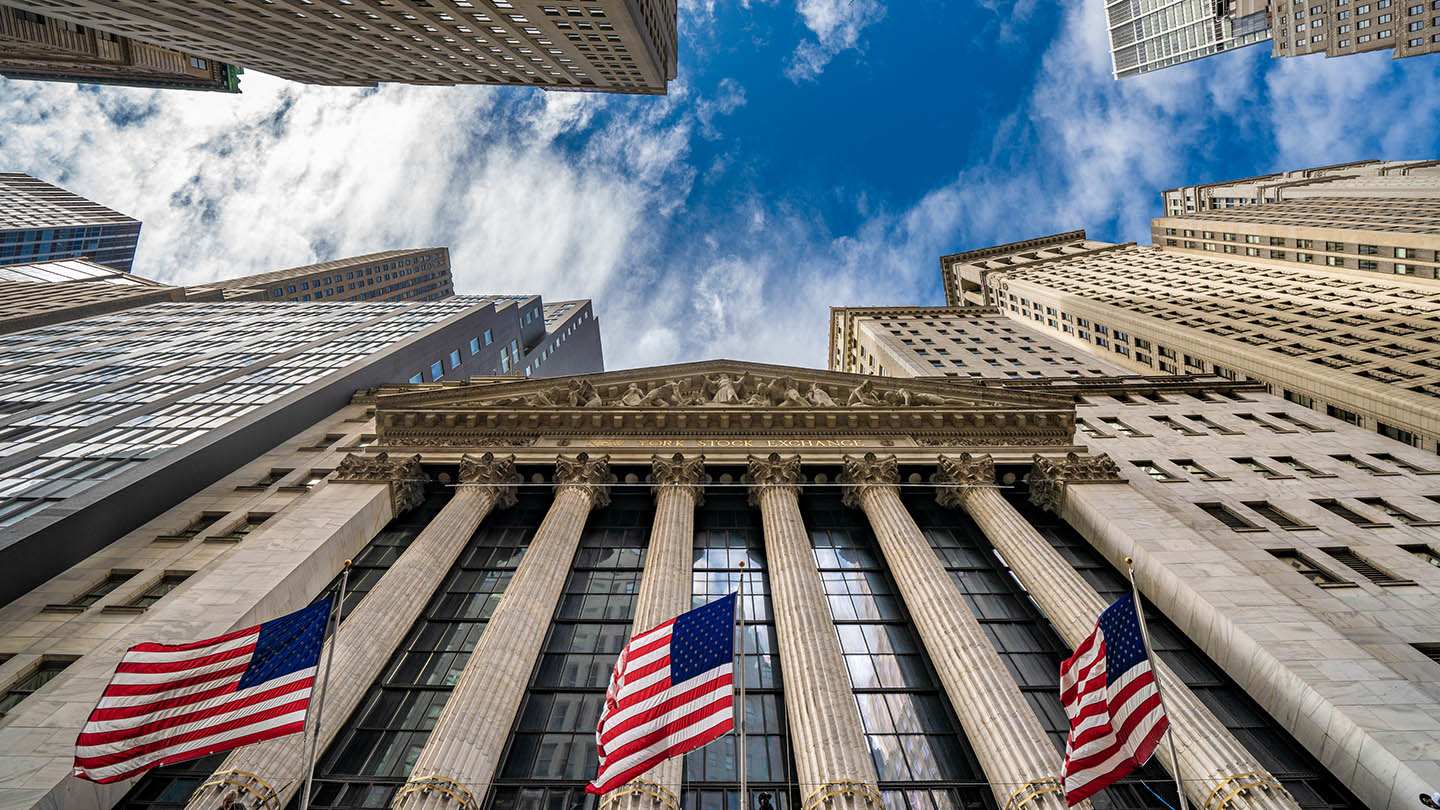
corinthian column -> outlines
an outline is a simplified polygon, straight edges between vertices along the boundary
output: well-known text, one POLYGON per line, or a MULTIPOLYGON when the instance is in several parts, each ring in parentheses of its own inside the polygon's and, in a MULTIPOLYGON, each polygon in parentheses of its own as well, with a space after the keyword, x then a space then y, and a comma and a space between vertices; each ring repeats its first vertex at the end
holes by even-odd
POLYGON ((583 452, 574 458, 557 457, 555 498, 470 657, 406 783, 396 795, 393 807, 406 810, 479 809, 498 767, 500 755, 549 628, 590 509, 609 504, 607 485, 616 481, 608 466, 608 456, 592 459, 583 452))
POLYGON ((962 595, 903 504, 896 486, 899 480, 896 458, 867 453, 863 458, 845 456, 842 482, 850 485, 843 496, 846 505, 863 509, 917 629, 1001 808, 1023 805, 1041 810, 1064 810, 1065 804, 1060 789, 1060 756, 962 595))
MULTIPOLYGON (((337 676, 327 680, 316 752, 325 750, 353 711, 486 516, 495 509, 515 504, 514 486, 520 479, 514 470, 514 456, 498 459, 490 452, 481 457, 462 456, 458 485, 450 501, 426 526, 344 621, 343 630, 335 637, 334 670, 337 676)), ((313 727, 304 734, 286 736, 235 750, 207 784, 215 791, 198 790, 187 807, 191 810, 210 810, 219 800, 218 794, 233 787, 246 791, 259 807, 281 810, 304 784, 307 764, 305 742, 314 731, 313 727)), ((338 470, 341 477, 357 475, 349 456, 338 470)), ((406 468, 412 478, 421 478, 418 462, 406 468)))
MULTIPOLYGON (((703 486, 710 481, 704 470, 704 455, 687 459, 679 452, 669 459, 653 455, 651 480, 656 498, 656 509, 632 625, 632 635, 645 631, 688 610, 691 603, 695 508, 703 502, 703 486)), ((678 810, 684 758, 671 757, 646 773, 643 779, 635 779, 608 794, 602 801, 607 810, 657 810, 656 802, 671 810, 678 810)))
POLYGON ((881 804, 874 769, 851 684, 805 525, 798 506, 798 490, 802 479, 799 455, 783 458, 773 453, 766 459, 749 456, 747 480, 751 503, 760 507, 784 686, 785 705, 804 810, 830 806, 837 810, 853 810, 881 804))
MULTIPOLYGON (((944 506, 959 506, 971 516, 1069 646, 1076 647, 1093 631, 1096 618, 1108 604, 995 488, 992 457, 963 454, 957 458, 941 456, 935 482, 950 485, 939 490, 936 499, 944 506)), ((1298 810, 1298 805, 1263 766, 1202 703, 1162 660, 1150 662, 1165 696, 1165 705, 1178 755, 1180 775, 1188 797, 1199 808, 1213 807, 1219 799, 1227 810, 1298 810)), ((1038 503, 1056 503, 1067 482, 1120 482, 1118 466, 1106 455, 1079 457, 1072 453, 1066 461, 1057 463, 1038 458, 1030 479, 1031 497, 1038 503)), ((1158 749, 1161 764, 1175 774, 1167 745, 1158 749)))

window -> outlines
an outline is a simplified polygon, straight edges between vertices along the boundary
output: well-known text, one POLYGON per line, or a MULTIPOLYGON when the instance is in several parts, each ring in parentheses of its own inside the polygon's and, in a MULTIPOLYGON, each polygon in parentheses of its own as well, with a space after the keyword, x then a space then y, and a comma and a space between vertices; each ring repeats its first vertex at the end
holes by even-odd
POLYGON ((327 449, 333 444, 343 438, 343 434, 327 434, 319 439, 313 444, 300 449, 319 450, 323 450, 327 449))
MULTIPOLYGON (((1358 244, 1357 247, 1357 253, 1364 255, 1378 255, 1379 251, 1378 246, 1374 245, 1358 244)), ((1383 19, 1390 15, 1382 15, 1381 23, 1389 20, 1383 19)))
POLYGON ((1090 438, 1112 438, 1112 436, 1101 431, 1085 420, 1081 419, 1076 420, 1077 429, 1086 436, 1090 438))
POLYGON ((213 540, 224 542, 237 542, 261 526, 273 516, 271 513, 248 513, 245 518, 225 535, 214 537, 213 540))
POLYGON ((43 656, 35 667, 12 683, 0 696, 0 717, 2 717, 16 705, 52 680, 77 659, 73 657, 63 656, 43 656))
POLYGON ((1237 457, 1230 460, 1267 479, 1286 478, 1292 477, 1278 472, 1270 468, 1251 457, 1237 457))
POLYGON ((1326 405, 1326 411, 1327 415, 1341 420, 1354 425, 1360 425, 1360 418, 1358 414, 1338 407, 1333 405, 1326 405))
POLYGON ((1376 566, 1347 547, 1337 547, 1320 549, 1325 553, 1361 575, 1374 584, 1383 586, 1414 585, 1413 581, 1398 578, 1376 566))
POLYGON ((1340 578, 1319 566, 1294 549, 1273 549, 1268 552, 1303 575, 1313 583, 1322 587, 1354 587, 1354 584, 1340 578))
POLYGON ((1121 435, 1128 437, 1143 437, 1149 435, 1140 433, 1122 422, 1117 417, 1102 417, 1101 421, 1108 426, 1121 435))
POLYGON ((1316 499, 1312 502, 1335 515, 1359 527, 1366 528, 1376 528, 1389 526, 1389 524, 1373 521, 1367 517, 1347 507, 1334 499, 1316 499))
POLYGON ((1266 501, 1242 502, 1245 506, 1283 529, 1289 530, 1310 529, 1316 528, 1298 521, 1288 514, 1275 507, 1266 501))
POLYGON ((1370 453, 1371 457, 1390 464, 1412 473, 1419 474, 1430 474, 1432 471, 1386 453, 1370 453))
POLYGON ((1162 482, 1174 482, 1184 480, 1174 476, 1164 469, 1159 467, 1149 460, 1133 460, 1129 462, 1155 480, 1162 482))
POLYGON ((1440 552, 1437 552, 1433 547, 1423 544, 1416 544, 1412 545, 1401 546, 1401 549, 1410 553, 1416 556, 1422 561, 1434 567, 1440 568, 1440 552))
POLYGON ((1336 477, 1328 473, 1324 473, 1290 456, 1273 456, 1274 461, 1295 471, 1303 473, 1311 477, 1336 477))
POLYGON ((449 362, 449 369, 453 371, 461 365, 461 355, 459 350, 450 351, 448 358, 449 362))
POLYGON ((1191 459, 1171 459, 1171 463, 1188 473, 1202 480, 1209 481, 1224 481, 1230 479, 1216 475, 1191 459))
POLYGON ((1354 468, 1368 473, 1372 475, 1392 475, 1397 474, 1384 471, 1353 456, 1348 455, 1331 455, 1332 458, 1354 468))
POLYGON ((1310 432, 1315 432, 1326 431, 1327 429, 1318 428, 1290 414, 1283 412, 1270 412, 1269 416, 1310 432))
POLYGON ((83 609, 89 607, 130 580, 139 572, 135 570, 112 570, 103 579, 63 605, 65 607, 83 609))
POLYGON ((1221 503, 1215 502, 1197 503, 1196 506, 1224 525, 1237 532, 1256 531, 1264 531, 1266 530, 1252 523, 1221 503))
POLYGON ((182 571, 167 572, 133 599, 126 603, 126 607, 147 608, 157 602, 189 578, 194 572, 182 571))
MULTIPOLYGON (((293 469, 288 469, 274 468, 251 486, 257 488, 266 488, 279 482, 287 475, 293 471, 293 469)), ((337 435, 335 439, 341 438, 337 435)))
POLYGON ((1414 446, 1418 446, 1419 442, 1418 438, 1413 432, 1384 423, 1377 420, 1376 425, 1376 432, 1389 438, 1414 446))
POLYGON ((224 512, 204 512, 178 533, 169 536, 179 538, 194 538, 226 516, 224 512))
POLYGON ((1192 429, 1176 421, 1172 418, 1168 416, 1151 416, 1152 419, 1163 426, 1183 435, 1189 436, 1204 435, 1200 432, 1192 429))
POLYGON ((418 384, 423 382, 423 373, 417 373, 408 379, 407 382, 413 384, 418 384))
POLYGON ((478 354, 480 350, 480 346, 478 338, 472 338, 469 342, 469 349, 472 356, 478 354))
POLYGON ((1374 508, 1388 516, 1408 525, 1430 526, 1437 525, 1437 522, 1427 520, 1394 505, 1379 497, 1363 497, 1357 498, 1358 502, 1374 508))
POLYGON ((1260 419, 1252 414, 1242 413, 1240 414, 1234 414, 1235 418, 1257 425, 1275 433, 1285 433, 1292 432, 1287 429, 1279 427, 1260 419))
POLYGON ((1207 417, 1197 414, 1184 415, 1184 418, 1194 421, 1215 432, 1224 435, 1229 435, 1238 434, 1242 431, 1236 431, 1222 426, 1207 417))
POLYGON ((431 364, 429 370, 432 382, 440 380, 443 375, 443 369, 442 362, 437 360, 431 364))
POLYGON ((1412 643, 1411 645, 1414 649, 1427 657, 1436 663, 1440 663, 1440 644, 1434 643, 1412 643))
POLYGON ((308 489, 312 488, 322 482, 333 471, 324 469, 312 469, 298 485, 308 489))

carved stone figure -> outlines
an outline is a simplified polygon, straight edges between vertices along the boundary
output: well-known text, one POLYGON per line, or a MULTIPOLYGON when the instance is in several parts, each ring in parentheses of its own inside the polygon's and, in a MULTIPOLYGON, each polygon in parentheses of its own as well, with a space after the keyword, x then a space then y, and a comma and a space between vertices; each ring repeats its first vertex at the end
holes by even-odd
POLYGON ((809 401, 814 405, 818 407, 834 407, 837 405, 827 392, 816 383, 812 383, 808 392, 809 401))
POLYGON ((736 404, 740 402, 740 398, 735 388, 735 382, 727 375, 722 373, 708 380, 717 387, 711 400, 712 404, 736 404))
POLYGON ((910 403, 920 405, 943 405, 951 403, 955 401, 935 394, 924 392, 910 392, 910 403))
POLYGON ((673 385, 670 383, 666 383, 657 386, 648 391, 641 400, 641 405, 649 407, 664 406, 672 405, 671 399, 673 391, 673 385))
POLYGON ((884 403, 893 407, 907 407, 910 405, 911 395, 907 389, 902 388, 885 391, 881 395, 884 403))
POLYGON ((882 399, 873 392, 870 380, 865 380, 851 390, 847 402, 847 406, 878 406, 883 404, 882 399))
POLYGON ((639 387, 637 383, 631 382, 624 393, 620 398, 619 404, 628 407, 638 407, 644 404, 646 395, 639 387))
POLYGON ((543 389, 532 394, 526 401, 528 405, 536 407, 556 407, 556 400, 551 396, 551 392, 555 392, 558 397, 563 389, 556 388, 547 390, 543 389))

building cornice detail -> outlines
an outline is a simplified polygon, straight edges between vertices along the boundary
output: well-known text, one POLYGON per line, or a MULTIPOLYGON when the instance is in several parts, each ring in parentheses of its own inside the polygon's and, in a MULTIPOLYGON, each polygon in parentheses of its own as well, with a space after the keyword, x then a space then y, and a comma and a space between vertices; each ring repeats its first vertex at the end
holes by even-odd
POLYGON ((647 480, 653 484, 652 492, 658 496, 663 490, 676 489, 688 492, 692 495, 696 507, 703 505, 704 500, 703 496, 704 486, 710 482, 711 478, 705 471, 703 454, 687 458, 684 454, 678 452, 669 457, 662 456, 657 454, 652 456, 652 471, 647 480))
POLYGON ((878 487, 895 487, 899 482, 898 459, 893 455, 881 457, 872 452, 867 452, 862 456, 846 455, 843 459, 843 471, 839 477, 839 482, 846 485, 842 491, 842 501, 847 507, 860 508, 866 491, 878 487))
POLYGON ((387 453, 381 452, 373 456, 353 453, 347 454, 337 466, 334 478, 330 479, 330 483, 379 483, 388 485, 390 491, 393 515, 397 516, 417 506, 424 501, 424 487, 428 478, 421 465, 421 458, 418 454, 399 460, 392 461, 387 453))
POLYGON ((497 457, 493 452, 487 452, 480 456, 464 455, 460 458, 458 483, 462 486, 488 487, 495 495, 494 508, 507 508, 517 503, 516 488, 523 480, 515 468, 516 456, 497 457))
POLYGON ((1106 454, 1090 455, 1081 455, 1071 452, 1063 459, 1053 459, 1035 455, 1032 470, 1025 478, 1030 490, 1029 500, 1036 505, 1058 514, 1061 508, 1065 486, 1069 485, 1088 484, 1126 483, 1116 462, 1106 454))
POLYGON ((592 508, 602 508, 609 505, 611 500, 609 489, 619 479, 610 472, 609 463, 610 455, 592 457, 587 453, 582 452, 574 457, 557 456, 554 478, 558 491, 568 488, 583 490, 590 497, 592 508))
POLYGON ((759 506, 761 491, 768 489, 792 489, 797 491, 804 480, 801 456, 797 454, 783 458, 779 453, 772 453, 763 458, 752 455, 747 457, 747 472, 743 477, 743 482, 749 485, 749 502, 754 506, 759 506))
POLYGON ((930 477, 932 482, 940 485, 936 490, 936 502, 946 507, 960 507, 967 487, 980 486, 993 486, 996 480, 993 458, 990 454, 973 455, 969 453, 963 453, 958 456, 940 456, 937 463, 938 471, 930 477))

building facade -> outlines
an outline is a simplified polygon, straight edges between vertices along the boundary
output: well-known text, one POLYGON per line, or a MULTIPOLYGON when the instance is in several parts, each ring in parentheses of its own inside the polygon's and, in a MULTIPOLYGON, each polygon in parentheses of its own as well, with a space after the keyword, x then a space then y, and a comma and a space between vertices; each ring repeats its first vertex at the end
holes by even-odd
POLYGON ((1111 45, 1112 68, 1116 79, 1134 76, 1241 47, 1268 41, 1272 38, 1266 0, 1220 0, 1216 3, 1199 0, 1106 0, 1106 15, 1111 45))
MULTIPOLYGON (((1398 808, 1435 783, 1440 707, 1432 640, 1440 582, 1431 458, 1352 426, 1318 419, 1319 434, 1283 446, 1316 473, 1285 484, 1220 459, 1240 442, 1252 456, 1280 452, 1282 445, 1238 416, 1265 407, 1315 419, 1292 403, 1273 404, 1256 385, 1211 377, 901 379, 723 361, 562 378, 389 386, 367 392, 204 490, 0 609, 5 717, 0 722, 0 807, 205 808, 235 796, 249 809, 290 807, 304 777, 300 734, 158 771, 127 784, 97 785, 68 778, 72 741, 125 647, 141 639, 201 638, 297 609, 335 588, 344 560, 355 560, 320 731, 313 808, 599 808, 602 799, 581 792, 595 768, 594 728, 614 659, 629 634, 745 585, 746 758, 751 790, 770 794, 776 810, 1064 807, 1055 785, 1067 722, 1058 699, 1058 664, 1091 629, 1102 606, 1128 589, 1122 559, 1133 557, 1157 649, 1187 795, 1200 808, 1398 808), (1201 414, 1229 431, 1161 436, 1168 412, 1201 414), (307 485, 241 486, 272 468, 324 471, 307 485), (1082 406, 1088 424, 1114 416, 1149 437, 1075 433, 1082 406), (1342 445, 1377 472, 1321 459, 1342 445), (272 516, 241 538, 230 530, 254 511, 272 516), (1217 475, 1203 477, 1167 458, 1182 452, 1217 475), (1383 481, 1383 506, 1349 502, 1383 481), (1389 525, 1361 530, 1341 507, 1389 525)), ((727 737, 605 797, 605 807, 737 810, 735 737, 727 737)), ((1097 797, 1096 807, 1157 809, 1177 802, 1162 757, 1097 797)))
POLYGON ((71 22, 16 8, 0 5, 0 75, 7 78, 230 92, 239 92, 239 67, 148 44, 134 39, 88 28, 71 22))
POLYGON ((1079 231, 943 257, 941 263, 949 303, 991 306, 1053 338, 1141 374, 1213 373, 1229 378, 1258 380, 1279 397, 1434 453, 1440 429, 1440 280, 1323 265, 1305 266, 1227 251, 1229 255, 1094 242, 1079 231))
POLYGON ((1287 5, 1279 0, 1272 0, 1274 56, 1283 57, 1322 53, 1328 58, 1379 50, 1390 50, 1394 58, 1440 52, 1440 7, 1432 0, 1376 0, 1369 2, 1299 3, 1287 5))
POLYGON ((0 265, 4 265, 60 259, 83 258, 126 272, 131 270, 141 225, 139 221, 28 175, 20 173, 0 172, 0 265))
POLYGON ((0 266, 0 334, 47 326, 158 302, 193 300, 221 300, 218 292, 188 294, 185 289, 162 284, 83 259, 60 260, 0 266))
POLYGON ((455 294, 448 249, 439 247, 386 251, 246 276, 222 279, 192 288, 198 290, 220 290, 225 300, 252 301, 377 301, 436 300, 455 294))
POLYGON ((1233 180, 1167 189, 1161 192, 1163 215, 1172 217, 1224 208, 1316 198, 1374 199, 1388 198, 1433 199, 1440 197, 1440 160, 1386 161, 1372 159, 1289 171, 1233 180))
POLYGON ((303 11, 284 11, 266 0, 184 2, 180 0, 8 0, 5 5, 97 31, 309 84, 371 86, 381 81, 436 85, 471 84, 528 85, 546 89, 664 94, 677 69, 676 0, 578 0, 572 5, 516 0, 451 3, 374 0, 320 0, 303 11))
MULTIPOLYGON (((193 302, 157 303, 0 337, 0 555, 7 570, 0 601, 9 601, 255 456, 258 452, 342 406, 358 388, 396 380, 450 381, 500 374, 533 376, 600 370, 599 327, 587 302, 571 302, 567 315, 547 329, 538 295, 519 300, 453 296, 441 301, 404 304, 193 302)), ((250 484, 264 488, 294 473, 303 482, 307 473, 289 469, 250 484)))

